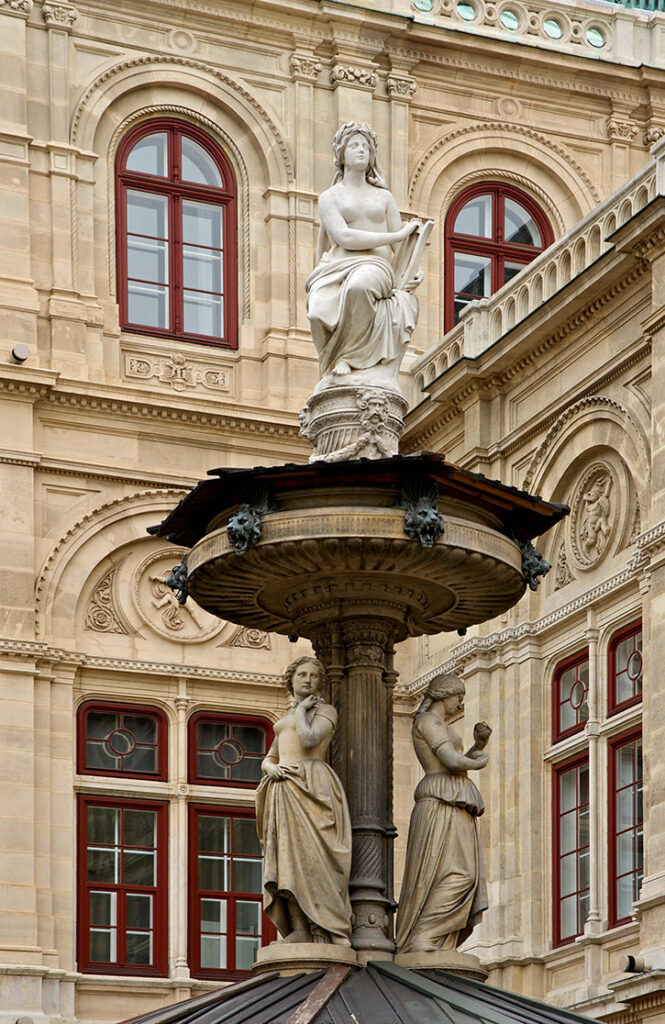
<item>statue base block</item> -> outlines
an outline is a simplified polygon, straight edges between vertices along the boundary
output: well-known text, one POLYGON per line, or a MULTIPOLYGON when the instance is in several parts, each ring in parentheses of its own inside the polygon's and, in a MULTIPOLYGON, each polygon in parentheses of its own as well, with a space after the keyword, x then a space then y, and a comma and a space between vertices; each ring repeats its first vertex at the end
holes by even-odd
POLYGON ((481 964, 480 960, 474 955, 463 953, 453 950, 438 950, 429 952, 416 952, 400 954, 396 954, 394 961, 396 965, 413 970, 441 970, 462 975, 483 982, 487 979, 488 973, 481 964))
POLYGON ((371 385, 333 385, 313 395, 300 413, 302 436, 309 440, 315 450, 309 462, 321 461, 334 462, 364 458, 376 459, 392 457, 398 453, 399 443, 404 427, 404 416, 408 408, 407 400, 395 390, 371 385))
POLYGON ((252 966, 252 971, 257 974, 272 971, 278 971, 280 975, 287 975, 312 972, 338 965, 353 967, 359 967, 356 951, 351 948, 329 943, 291 943, 276 941, 258 951, 256 962, 252 966))

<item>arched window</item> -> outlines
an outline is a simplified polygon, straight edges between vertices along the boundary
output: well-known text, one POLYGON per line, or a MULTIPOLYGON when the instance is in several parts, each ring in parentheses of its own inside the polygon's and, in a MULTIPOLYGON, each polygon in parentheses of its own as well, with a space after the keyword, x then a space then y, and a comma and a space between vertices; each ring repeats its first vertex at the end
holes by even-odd
POLYGON ((445 224, 445 331, 449 330, 458 322, 461 311, 468 302, 495 293, 554 240, 551 228, 542 212, 524 192, 511 186, 483 182, 462 192, 449 208, 445 224))
POLYGON ((162 120, 141 125, 124 139, 117 156, 118 284, 121 325, 125 330, 237 348, 236 232, 235 183, 229 163, 202 131, 181 122, 162 120))

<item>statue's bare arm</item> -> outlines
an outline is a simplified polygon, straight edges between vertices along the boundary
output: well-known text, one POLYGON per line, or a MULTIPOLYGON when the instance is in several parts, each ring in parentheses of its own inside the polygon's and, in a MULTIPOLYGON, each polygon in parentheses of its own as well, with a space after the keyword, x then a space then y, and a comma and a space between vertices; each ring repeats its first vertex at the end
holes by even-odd
POLYGON ((306 698, 296 707, 296 730, 303 748, 308 750, 318 746, 321 742, 332 734, 336 725, 337 713, 333 707, 325 704, 317 706, 318 698, 311 696, 306 698), (308 715, 312 708, 316 709, 313 716, 308 715))
POLYGON ((329 189, 320 196, 318 207, 320 221, 330 240, 344 249, 351 251, 363 251, 399 242, 410 235, 420 223, 414 219, 401 227, 401 219, 392 195, 388 192, 388 201, 387 222, 391 229, 387 231, 369 231, 350 227, 340 212, 333 190, 329 189), (395 210, 391 210, 391 203, 395 210))
POLYGON ((446 730, 442 730, 440 723, 434 720, 427 720, 427 716, 423 716, 424 720, 420 725, 421 733, 444 768, 454 774, 472 770, 478 770, 486 766, 488 762, 488 755, 480 752, 473 757, 458 753, 455 749, 446 730))

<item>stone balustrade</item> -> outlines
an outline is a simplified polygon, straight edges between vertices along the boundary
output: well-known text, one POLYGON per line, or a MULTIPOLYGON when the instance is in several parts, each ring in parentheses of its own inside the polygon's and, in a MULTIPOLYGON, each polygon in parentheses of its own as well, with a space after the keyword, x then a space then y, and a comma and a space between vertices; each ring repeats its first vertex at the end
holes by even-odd
POLYGON ((661 139, 652 149, 654 160, 584 218, 570 231, 546 249, 521 272, 492 296, 470 302, 462 312, 460 322, 414 363, 411 372, 414 383, 413 401, 417 403, 420 394, 436 377, 462 357, 477 357, 601 256, 613 248, 611 236, 654 198, 655 194, 665 194, 665 139, 661 139))

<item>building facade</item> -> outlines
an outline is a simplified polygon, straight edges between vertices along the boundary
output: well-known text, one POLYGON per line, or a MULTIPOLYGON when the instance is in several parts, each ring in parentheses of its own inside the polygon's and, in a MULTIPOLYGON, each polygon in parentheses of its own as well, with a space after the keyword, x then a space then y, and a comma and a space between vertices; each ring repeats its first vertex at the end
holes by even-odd
POLYGON ((3 1021, 116 1021, 244 976, 258 945, 272 937, 259 912, 261 863, 252 823, 253 789, 272 725, 289 707, 280 672, 309 646, 220 622, 188 603, 179 607, 163 578, 184 552, 146 534, 209 468, 303 462, 310 452, 299 434, 298 413, 317 381, 317 364, 305 313, 305 281, 316 260, 317 196, 332 178, 331 138, 344 120, 368 121, 378 133, 381 163, 403 214, 434 219, 420 294, 420 318, 402 378, 412 401, 403 450, 434 449, 466 467, 571 505, 571 516, 542 547, 553 572, 508 615, 460 638, 425 638, 402 645, 395 724, 396 880, 399 886, 416 770, 409 721, 429 676, 443 667, 461 671, 467 683, 467 733, 478 717, 493 724, 482 825, 492 905, 469 945, 489 967, 491 983, 620 1022, 662 1015, 665 930, 662 714, 658 684, 663 526, 661 358, 665 166, 655 144, 665 131, 665 16, 601 2, 385 0, 361 4, 336 0, 121 0, 112 9, 97 0, 0 1, 0 211, 0 407, 2 419, 2 805, 0 832, 0 1012, 3 1021), (643 956, 651 970, 625 974, 624 955, 643 956))

